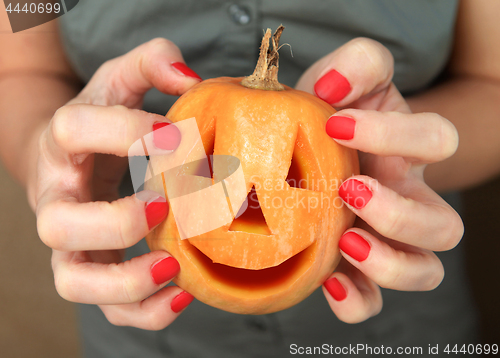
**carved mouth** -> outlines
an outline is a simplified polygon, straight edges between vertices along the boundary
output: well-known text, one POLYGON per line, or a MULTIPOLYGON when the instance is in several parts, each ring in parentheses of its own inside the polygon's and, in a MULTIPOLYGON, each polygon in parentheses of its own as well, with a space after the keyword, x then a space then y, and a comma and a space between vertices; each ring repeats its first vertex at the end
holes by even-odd
POLYGON ((307 248, 277 266, 258 270, 237 268, 222 264, 212 262, 212 260, 191 244, 186 240, 182 241, 183 249, 190 253, 191 258, 197 261, 199 266, 204 269, 199 271, 207 278, 215 280, 222 285, 255 293, 256 290, 277 290, 283 285, 287 285, 291 284, 308 269, 310 265, 304 265, 305 261, 312 262, 316 248, 316 243, 314 243, 307 248))

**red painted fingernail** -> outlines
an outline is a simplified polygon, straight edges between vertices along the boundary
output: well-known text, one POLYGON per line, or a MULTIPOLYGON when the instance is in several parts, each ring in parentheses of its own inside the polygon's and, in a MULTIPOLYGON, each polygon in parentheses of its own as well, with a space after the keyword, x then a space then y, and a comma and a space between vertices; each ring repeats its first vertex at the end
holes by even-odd
POLYGON ((347 293, 345 289, 336 277, 333 278, 328 279, 330 280, 325 281, 324 285, 326 289, 330 294, 336 301, 340 301, 344 300, 347 296, 347 293))
POLYGON ((175 150, 179 146, 181 139, 181 134, 179 129, 174 125, 169 125, 172 123, 164 122, 157 122, 153 124, 153 143, 157 148, 167 150, 175 150))
POLYGON ((326 131, 329 136, 336 139, 347 140, 351 140, 354 136, 355 126, 356 122, 353 118, 340 116, 331 116, 328 120, 326 124, 326 131))
POLYGON ((333 104, 338 102, 342 100, 351 90, 351 86, 347 79, 343 76, 336 70, 331 70, 318 80, 314 86, 314 90, 317 96, 328 103, 333 104))
POLYGON ((168 204, 165 198, 161 197, 156 198, 156 199, 146 203, 145 210, 148 226, 150 230, 154 227, 161 223, 166 217, 168 213, 168 204))
POLYGON ((180 270, 180 266, 178 262, 175 258, 171 257, 166 258, 162 259, 152 265, 151 270, 151 275, 155 284, 159 285, 170 280, 178 274, 180 270))
POLYGON ((345 253, 357 261, 360 262, 364 261, 368 257, 371 248, 368 242, 361 236, 354 232, 346 232, 341 238, 339 242, 339 248, 345 253))
POLYGON ((345 202, 351 206, 357 209, 362 209, 369 202, 373 195, 370 189, 362 182, 358 180, 354 179, 348 179, 342 183, 339 189, 339 195, 343 200, 345 202))
POLYGON ((180 62, 175 62, 170 65, 184 75, 190 77, 197 79, 201 81, 202 79, 199 75, 190 68, 184 63, 180 62))
POLYGON ((171 303, 171 308, 173 312, 177 313, 181 311, 185 308, 193 301, 194 297, 192 295, 185 291, 183 291, 175 297, 174 298, 171 303))

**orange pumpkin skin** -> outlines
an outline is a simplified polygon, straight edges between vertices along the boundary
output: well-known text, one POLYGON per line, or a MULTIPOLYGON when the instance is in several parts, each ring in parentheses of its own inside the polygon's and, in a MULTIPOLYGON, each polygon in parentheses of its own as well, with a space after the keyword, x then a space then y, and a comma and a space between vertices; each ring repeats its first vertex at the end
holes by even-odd
MULTIPOLYGON (((174 122, 195 117, 207 154, 224 155, 231 155, 240 159, 248 193, 254 187, 265 221, 236 219, 233 223, 196 237, 181 241, 172 212, 168 213, 168 218, 147 236, 147 243, 152 250, 166 250, 180 262, 181 270, 174 282, 204 303, 226 311, 243 314, 264 314, 286 309, 303 300, 322 284, 333 271, 340 260, 338 241, 343 232, 353 224, 354 214, 343 205, 338 195, 338 187, 348 177, 359 172, 357 153, 336 143, 325 132, 326 121, 335 111, 330 105, 310 94, 287 87, 282 92, 246 88, 241 84, 242 78, 223 77, 204 81, 192 88, 175 103, 166 116, 174 122), (285 181, 290 170, 296 180, 303 179, 299 187, 292 187, 285 181)), ((161 177, 148 181, 146 188, 164 193, 161 177)))

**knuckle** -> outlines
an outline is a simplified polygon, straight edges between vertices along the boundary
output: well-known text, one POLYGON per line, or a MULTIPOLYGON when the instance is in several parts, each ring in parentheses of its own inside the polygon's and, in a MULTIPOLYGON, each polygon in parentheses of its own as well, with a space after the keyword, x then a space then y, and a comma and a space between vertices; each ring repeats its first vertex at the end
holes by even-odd
POLYGON ((44 244, 50 248, 59 250, 63 249, 63 241, 66 236, 65 227, 63 224, 59 225, 56 221, 56 218, 58 218, 57 210, 58 210, 55 204, 49 204, 38 210, 37 215, 37 229, 39 237, 44 244))
POLYGON ((177 51, 178 47, 171 41, 167 39, 158 37, 151 40, 146 44, 146 51, 149 52, 154 52, 159 51, 166 52, 177 51))
POLYGON ((371 317, 373 317, 377 315, 382 311, 383 305, 383 301, 380 293, 379 293, 377 298, 373 301, 372 306, 371 317))
POLYGON ((52 137, 55 144, 61 148, 68 149, 75 138, 75 124, 73 123, 76 118, 78 118, 80 110, 78 105, 68 105, 60 108, 56 111, 52 119, 51 124, 51 128, 50 133, 52 137))
MULTIPOLYGON (((399 258, 391 258, 386 261, 385 265, 374 280, 379 286, 384 288, 393 289, 398 288, 402 280, 404 280, 403 273, 399 264, 399 258)), ((398 257, 398 255, 395 256, 398 257)))
POLYGON ((47 246, 51 247, 52 238, 51 221, 49 220, 50 216, 47 212, 47 208, 45 206, 43 209, 39 209, 37 213, 37 229, 38 235, 42 242, 47 246))
MULTIPOLYGON (((42 158, 45 159, 45 155, 48 152, 48 145, 47 140, 48 142, 48 137, 50 134, 51 129, 49 128, 52 126, 47 126, 39 137, 37 143, 37 147, 38 153, 43 154, 45 154, 40 156, 39 162, 42 158)), ((38 182, 40 181, 39 179, 38 182)))
POLYGON ((153 331, 158 331, 163 329, 167 327, 168 323, 165 319, 163 315, 159 314, 156 311, 148 316, 147 327, 144 327, 148 330, 153 331))
POLYGON ((444 268, 442 263, 440 259, 436 256, 434 252, 428 250, 424 250, 420 253, 422 261, 422 269, 418 271, 422 274, 418 278, 413 286, 415 291, 429 291, 434 289, 438 287, 442 281, 444 277, 444 268))
POLYGON ((444 277, 444 268, 440 260, 436 257, 436 261, 437 261, 436 265, 432 265, 436 267, 430 272, 432 273, 428 275, 426 282, 422 285, 422 290, 427 291, 433 290, 438 287, 441 283, 444 277))
POLYGON ((129 114, 130 109, 125 106, 121 104, 116 104, 109 107, 118 114, 120 115, 124 115, 125 116, 129 114))
POLYGON ((108 73, 113 72, 117 65, 118 66, 119 65, 121 58, 122 57, 115 57, 115 58, 107 60, 99 67, 98 71, 101 71, 104 75, 104 73, 108 73))
POLYGON ((69 272, 63 273, 62 270, 57 270, 54 274, 54 280, 55 288, 60 297, 70 302, 78 302, 75 287, 72 285, 69 272))
POLYGON ((129 220, 127 216, 121 213, 126 212, 126 208, 125 208, 132 199, 131 197, 120 199, 112 203, 108 203, 113 213, 112 217, 119 219, 114 221, 116 228, 117 238, 119 242, 120 248, 127 248, 135 243, 134 237, 142 236, 137 231, 138 225, 134 224, 134 220, 129 220))
POLYGON ((109 111, 114 120, 115 124, 114 126, 115 130, 114 136, 116 137, 116 140, 122 143, 133 143, 137 138, 137 128, 132 126, 133 121, 131 115, 132 110, 125 106, 120 104, 110 106, 109 111))
POLYGON ((368 38, 360 37, 351 41, 353 47, 357 53, 365 58, 370 66, 366 68, 372 76, 385 78, 384 84, 392 79, 394 68, 394 60, 390 51, 380 43, 374 40, 368 38))
POLYGON ((51 125, 51 129, 50 133, 56 145, 64 148, 68 142, 68 132, 67 134, 68 127, 67 123, 70 110, 65 106, 56 110, 52 119, 51 125))
POLYGON ((101 305, 103 306, 99 306, 102 311, 108 322, 115 326, 125 326, 129 325, 127 321, 119 311, 118 313, 114 306, 107 306, 101 305))
MULTIPOLYGON (((391 239, 395 239, 401 236, 407 225, 406 209, 402 209, 400 205, 396 206, 392 206, 385 214, 385 218, 380 225, 378 232, 382 234, 382 235, 391 239)), ((402 197, 404 203, 411 206, 412 204, 412 200, 402 197)))
POLYGON ((93 77, 93 78, 106 77, 115 70, 117 65, 118 65, 120 58, 121 57, 117 57, 106 61, 102 64, 100 66, 97 70, 93 77))
POLYGON ((455 153, 458 148, 459 143, 459 139, 458 132, 455 127, 451 122, 444 118, 440 116, 440 126, 439 131, 440 149, 439 153, 441 154, 442 161, 443 160, 450 157, 455 153))
MULTIPOLYGON (((118 264, 114 264, 109 268, 117 270, 120 275, 121 283, 121 295, 124 303, 134 303, 142 300, 143 298, 138 289, 138 284, 136 280, 132 276, 128 274, 128 270, 121 270, 120 265, 118 264)), ((124 265, 128 264, 126 262, 124 265)))
POLYGON ((128 241, 129 224, 127 224, 128 220, 119 220, 117 221, 116 222, 117 228, 116 233, 117 231, 117 237, 119 242, 120 248, 126 248, 130 245, 128 245, 128 241))
POLYGON ((428 139, 428 143, 427 147, 429 152, 432 153, 432 161, 442 161, 452 156, 458 148, 459 142, 459 137, 458 132, 455 127, 450 121, 438 114, 434 113, 423 113, 421 114, 427 118, 420 124, 426 128, 426 134, 428 139))
POLYGON ((389 143, 393 142, 390 123, 386 120, 382 119, 376 125, 372 126, 375 132, 373 137, 377 139, 371 142, 371 144, 373 147, 372 151, 375 153, 383 154, 387 152, 387 150, 389 143))
POLYGON ((464 233, 464 225, 462 220, 459 214, 451 208, 446 208, 444 224, 442 228, 442 233, 440 236, 442 239, 438 240, 439 244, 437 250, 440 251, 447 251, 452 249, 458 245, 462 238, 464 233))
POLYGON ((361 307, 357 310, 349 315, 346 315, 340 318, 343 322, 350 324, 357 324, 365 321, 371 317, 371 315, 369 311, 368 305, 363 306, 365 307, 361 307))

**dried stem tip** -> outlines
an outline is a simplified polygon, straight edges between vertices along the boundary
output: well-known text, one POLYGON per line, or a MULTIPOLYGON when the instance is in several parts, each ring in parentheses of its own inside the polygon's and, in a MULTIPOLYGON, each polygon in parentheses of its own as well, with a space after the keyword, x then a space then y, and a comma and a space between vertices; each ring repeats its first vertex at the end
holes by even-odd
POLYGON ((268 90, 276 90, 274 91, 284 90, 284 87, 278 81, 279 56, 278 52, 279 48, 279 41, 284 28, 281 24, 277 29, 271 38, 271 29, 268 28, 262 40, 259 57, 256 67, 252 75, 244 78, 241 83, 244 86, 250 88, 268 90), (272 39, 272 49, 269 48, 269 40, 272 39))

